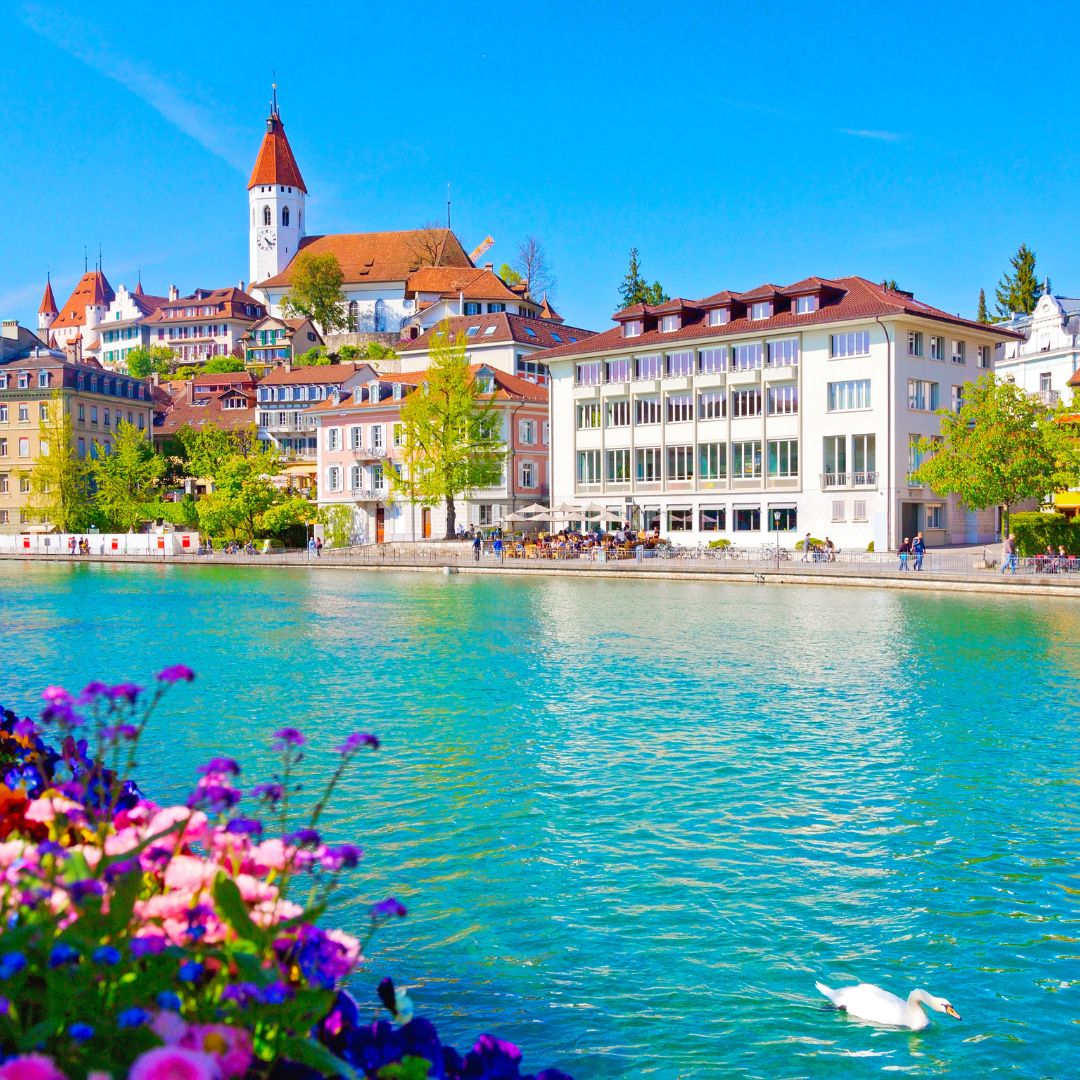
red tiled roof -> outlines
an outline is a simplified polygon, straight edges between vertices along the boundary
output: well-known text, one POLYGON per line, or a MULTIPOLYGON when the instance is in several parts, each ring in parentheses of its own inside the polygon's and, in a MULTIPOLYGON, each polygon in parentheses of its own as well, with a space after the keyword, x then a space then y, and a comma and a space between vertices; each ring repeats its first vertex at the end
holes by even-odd
POLYGON ((267 121, 267 130, 264 135, 248 185, 248 190, 260 185, 286 185, 298 188, 302 192, 306 194, 307 190, 289 143, 279 115, 274 111, 267 121))
POLYGON ((306 237, 301 240, 297 253, 281 273, 258 283, 260 288, 292 285, 291 271, 297 256, 306 253, 316 255, 334 254, 341 266, 344 285, 371 282, 407 281, 430 256, 426 248, 430 240, 437 245, 436 259, 440 267, 473 267, 455 234, 449 229, 421 230, 328 235, 306 237))
POLYGON ((1078 369, 1070 378, 1067 385, 1080 387, 1080 369, 1078 369))
POLYGON ((215 374, 201 374, 190 380, 195 387, 201 387, 217 385, 254 385, 256 381, 254 376, 250 372, 242 371, 238 372, 227 372, 215 374))
POLYGON ((248 294, 234 287, 213 290, 198 289, 192 295, 174 300, 164 300, 145 321, 152 324, 165 323, 175 324, 191 321, 204 322, 208 319, 230 319, 250 322, 265 315, 265 307, 257 300, 248 294), (191 316, 178 315, 166 316, 168 311, 182 312, 186 307, 195 307, 198 313, 191 316), (213 309, 209 315, 199 314, 198 310, 207 305, 213 309), (253 305, 258 310, 254 316, 247 314, 244 308, 253 305))
POLYGON ((254 404, 247 408, 235 409, 222 409, 220 396, 206 396, 200 398, 200 404, 192 401, 193 388, 188 380, 168 383, 168 401, 158 404, 158 396, 155 392, 155 410, 157 414, 153 430, 155 435, 173 435, 185 426, 198 430, 210 426, 232 431, 244 429, 255 423, 256 411, 254 404))
POLYGON ((51 286, 51 281, 47 277, 47 282, 39 310, 39 314, 50 314, 57 313, 58 309, 56 303, 51 286))
POLYGON ((410 298, 419 293, 435 293, 448 298, 464 295, 465 299, 479 299, 497 301, 516 301, 520 298, 494 272, 485 268, 450 266, 426 267, 417 270, 410 275, 406 284, 405 297, 410 298))
POLYGON ((781 287, 768 283, 766 283, 750 291, 736 294, 735 299, 744 302, 750 302, 760 299, 766 299, 774 296, 781 292, 781 287))
MULTIPOLYGON (((707 325, 703 315, 671 332, 650 330, 631 339, 623 338, 622 327, 617 326, 575 344, 559 346, 545 355, 545 361, 565 356, 630 348, 635 350, 700 338, 720 338, 753 332, 764 333, 881 316, 909 315, 1009 338, 1021 336, 1015 332, 965 319, 948 313, 860 277, 847 277, 831 280, 823 279, 836 295, 827 295, 818 310, 805 314, 783 311, 765 319, 734 318, 729 323, 713 326, 707 325)), ((696 302, 695 307, 702 309, 736 301, 740 303, 752 294, 722 292, 696 302)), ((614 314, 616 319, 654 313, 655 308, 637 305, 614 314)), ((766 286, 780 293, 779 286, 766 286)))
POLYGON ((395 347, 400 354, 429 350, 432 337, 445 328, 451 335, 465 334, 469 345, 514 342, 545 348, 554 348, 568 342, 571 337, 580 339, 593 336, 593 331, 568 326, 538 317, 524 316, 505 312, 474 316, 457 316, 449 318, 430 328, 414 340, 403 340, 395 347), (466 333, 472 327, 478 328, 474 334, 466 333))
POLYGON ((549 301, 547 294, 545 293, 543 298, 543 302, 539 313, 539 317, 552 322, 562 323, 563 319, 558 314, 549 301))
POLYGON ((375 377, 374 369, 365 363, 344 363, 327 365, 296 367, 288 370, 284 367, 274 367, 262 380, 262 385, 340 385, 357 373, 367 371, 371 372, 371 378, 375 377))
POLYGON ((55 331, 67 327, 86 325, 86 307, 91 306, 107 307, 115 298, 115 293, 103 273, 99 270, 85 272, 50 328, 55 331))

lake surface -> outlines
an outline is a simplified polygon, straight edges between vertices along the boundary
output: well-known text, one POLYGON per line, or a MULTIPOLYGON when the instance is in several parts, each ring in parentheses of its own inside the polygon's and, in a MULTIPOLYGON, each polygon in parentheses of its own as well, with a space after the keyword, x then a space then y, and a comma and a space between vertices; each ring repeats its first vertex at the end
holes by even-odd
POLYGON ((376 937, 358 993, 387 973, 411 987, 415 1005, 460 1046, 488 1029, 522 1044, 528 1066, 560 1065, 581 1079, 615 1077, 858 1077, 871 1075, 1061 1077, 1074 1072, 1080 1010, 1079 606, 1071 601, 807 587, 202 568, 7 565, 0 563, 0 631, 6 660, 0 702, 27 712, 45 684, 146 678, 165 663, 186 662, 200 673, 193 686, 178 688, 151 729, 138 778, 156 798, 185 796, 195 766, 222 751, 243 758, 248 783, 269 771, 268 734, 287 722, 327 749, 349 730, 374 730, 385 741, 340 790, 326 832, 365 845, 364 869, 334 917, 362 933, 366 903, 393 892, 411 914, 376 937), (951 999, 964 1021, 938 1016, 922 1034, 878 1031, 823 1008, 814 979, 836 986, 869 980, 904 996, 916 985, 951 999))

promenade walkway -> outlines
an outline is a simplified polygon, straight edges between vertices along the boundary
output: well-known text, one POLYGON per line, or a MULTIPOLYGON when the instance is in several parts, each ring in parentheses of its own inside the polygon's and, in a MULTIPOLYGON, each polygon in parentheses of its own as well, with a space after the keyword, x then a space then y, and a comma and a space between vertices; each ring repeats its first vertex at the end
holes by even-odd
POLYGON ((416 544, 391 544, 338 550, 324 549, 320 557, 305 550, 251 556, 179 554, 157 557, 100 553, 82 557, 63 554, 0 554, 2 562, 154 564, 178 566, 231 566, 239 569, 261 567, 377 570, 479 574, 585 576, 630 579, 719 580, 731 582, 817 585, 1066 596, 1080 598, 1080 572, 1046 572, 1032 560, 1020 560, 1017 574, 1004 573, 983 548, 949 549, 927 553, 922 570, 900 570, 898 556, 890 553, 839 552, 834 561, 803 561, 797 552, 780 559, 761 550, 739 551, 719 558, 713 553, 676 553, 664 558, 651 553, 643 558, 519 558, 506 553, 499 559, 486 543, 478 561, 468 543, 431 542, 416 544))

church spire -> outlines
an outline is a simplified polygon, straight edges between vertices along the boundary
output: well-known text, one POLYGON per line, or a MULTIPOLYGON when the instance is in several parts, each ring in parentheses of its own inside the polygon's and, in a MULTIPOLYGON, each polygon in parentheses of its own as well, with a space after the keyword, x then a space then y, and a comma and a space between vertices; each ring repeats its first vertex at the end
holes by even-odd
POLYGON ((278 109, 276 80, 272 85, 272 98, 264 136, 248 185, 248 190, 261 185, 284 185, 294 187, 306 195, 307 190, 284 129, 278 109))
POLYGON ((56 315, 58 310, 51 286, 51 273, 47 271, 47 281, 41 303, 39 307, 39 314, 44 315, 49 314, 56 315))

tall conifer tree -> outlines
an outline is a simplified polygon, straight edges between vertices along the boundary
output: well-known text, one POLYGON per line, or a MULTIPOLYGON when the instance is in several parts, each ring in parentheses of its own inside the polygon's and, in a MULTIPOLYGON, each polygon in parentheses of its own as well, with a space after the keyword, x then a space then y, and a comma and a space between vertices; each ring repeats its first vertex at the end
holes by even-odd
POLYGON ((1014 312, 1028 314, 1032 312, 1042 291, 1036 275, 1036 255, 1026 244, 1021 244, 1017 252, 1010 260, 1012 271, 1004 274, 996 289, 996 298, 998 313, 1003 319, 1009 319, 1014 312))
POLYGON ((978 305, 976 318, 978 322, 989 325, 992 321, 987 310, 985 289, 980 289, 978 301, 978 305))

